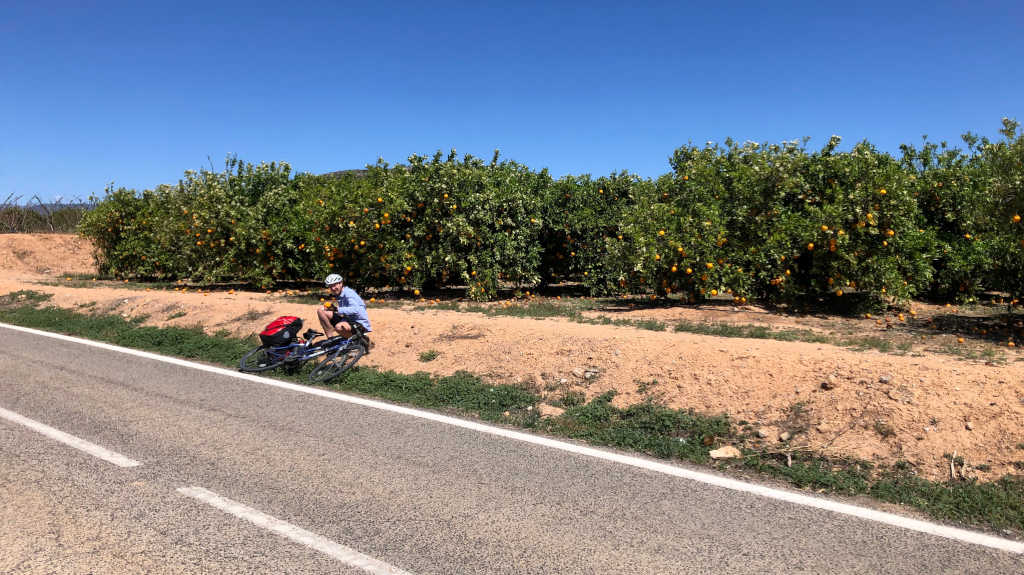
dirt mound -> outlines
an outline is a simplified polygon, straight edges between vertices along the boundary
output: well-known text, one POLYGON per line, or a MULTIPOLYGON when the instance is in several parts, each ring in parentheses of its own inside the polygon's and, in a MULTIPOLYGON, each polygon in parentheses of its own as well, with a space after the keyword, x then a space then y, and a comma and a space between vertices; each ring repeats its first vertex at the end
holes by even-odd
POLYGON ((20 276, 26 274, 50 275, 71 274, 96 274, 92 253, 92 244, 87 240, 71 234, 0 234, 0 269, 4 274, 20 276))
MULTIPOLYGON (((668 323, 759 325, 780 329, 801 329, 839 337, 891 337, 915 343, 900 346, 901 354, 856 350, 829 344, 713 336, 571 322, 564 319, 528 319, 433 309, 414 310, 411 302, 403 308, 369 304, 376 348, 365 360, 368 365, 408 373, 426 371, 443 375, 466 369, 492 382, 525 384, 553 402, 569 392, 582 392, 589 398, 614 388, 618 406, 646 400, 711 414, 727 414, 754 433, 761 432, 764 449, 809 449, 837 456, 852 456, 882 463, 909 462, 925 477, 939 479, 950 476, 948 455, 955 453, 968 464, 967 473, 988 480, 1015 471, 1024 459, 1024 363, 1019 352, 1005 351, 992 342, 983 362, 936 351, 956 341, 956 333, 927 336, 923 340, 897 317, 861 319, 779 315, 753 307, 683 307, 648 309, 625 306, 614 311, 616 319, 652 319, 668 323), (420 356, 427 351, 436 352, 437 358, 425 363, 420 356)), ((55 305, 132 316, 146 315, 152 325, 200 325, 212 332, 223 328, 240 335, 255 333, 274 316, 291 313, 315 325, 314 306, 287 301, 285 293, 242 293, 140 289, 126 289, 121 283, 69 280, 65 274, 91 272, 88 243, 72 236, 2 235, 0 294, 26 288, 51 293, 55 305)), ((917 305, 914 320, 922 326, 948 309, 917 305)))

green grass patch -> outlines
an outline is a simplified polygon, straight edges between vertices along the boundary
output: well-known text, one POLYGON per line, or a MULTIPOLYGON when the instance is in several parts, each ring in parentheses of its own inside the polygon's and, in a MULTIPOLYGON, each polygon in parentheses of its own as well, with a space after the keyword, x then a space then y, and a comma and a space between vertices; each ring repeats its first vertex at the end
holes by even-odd
POLYGON ((155 290, 172 290, 179 285, 174 282, 164 281, 120 280, 111 276, 101 276, 90 274, 68 274, 59 276, 55 279, 39 281, 38 285, 61 287, 83 288, 114 287, 121 289, 144 290, 148 289, 155 290))
MULTIPOLYGON (((528 390, 514 385, 492 385, 465 371, 441 378, 421 372, 409 375, 358 366, 332 382, 329 388, 535 430, 554 435, 664 458, 755 472, 786 480, 794 486, 822 492, 870 496, 886 501, 911 506, 940 519, 1024 533, 1024 476, 1009 476, 989 484, 973 481, 933 482, 918 478, 906 464, 883 470, 862 461, 831 458, 798 451, 760 451, 744 448, 743 459, 709 463, 708 450, 724 444, 745 445, 752 427, 744 422, 735 425, 727 415, 708 415, 689 410, 670 409, 651 399, 622 409, 613 405, 614 391, 586 400, 582 392, 566 392, 557 403, 566 410, 558 416, 540 417, 538 407, 542 398, 528 390)), ((254 339, 233 338, 226 332, 208 335, 198 328, 145 327, 116 315, 94 315, 45 305, 51 295, 22 291, 0 296, 0 321, 77 336, 235 368, 241 355, 256 344, 254 339)), ((276 372, 270 375, 304 384, 305 374, 276 372)), ((797 423, 804 411, 803 404, 793 404, 790 416, 797 423)))
POLYGON ((607 316, 588 317, 583 315, 583 311, 590 311, 598 308, 599 304, 595 300, 587 299, 568 300, 564 303, 547 300, 531 301, 504 306, 473 304, 452 308, 457 311, 481 313, 490 316, 502 316, 524 318, 542 319, 556 317, 563 318, 579 323, 599 325, 612 325, 625 326, 654 331, 664 331, 668 328, 663 322, 649 319, 614 319, 607 316))
POLYGON ((555 400, 548 403, 555 407, 568 408, 582 405, 586 403, 586 397, 584 392, 580 391, 567 391, 555 400))
POLYGON ((913 347, 910 342, 894 342, 888 339, 874 336, 846 337, 831 336, 810 330, 776 329, 766 326, 746 324, 740 325, 717 323, 702 324, 684 321, 675 324, 674 331, 721 337, 729 337, 759 339, 768 339, 793 342, 820 343, 850 348, 856 351, 875 350, 887 353, 905 354, 913 347))
MULTIPOLYGON (((434 311, 438 310, 445 311, 462 311, 460 301, 443 301, 427 305, 418 304, 412 308, 415 311, 434 311)), ((394 308, 401 308, 404 303, 399 300, 391 300, 386 302, 381 302, 381 305, 394 308)))
POLYGON ((54 295, 45 293, 28 290, 20 290, 0 296, 0 309, 16 309, 28 306, 33 306, 51 300, 54 295))
POLYGON ((989 362, 999 364, 1005 364, 1007 361, 1006 357, 991 346, 979 347, 975 345, 969 346, 962 344, 945 344, 928 350, 931 351, 955 356, 965 360, 989 362))
MULTIPOLYGON (((600 309, 601 303, 591 298, 561 302, 542 300, 504 306, 473 304, 461 305, 457 302, 427 306, 415 306, 414 311, 434 309, 479 313, 490 316, 500 316, 541 319, 555 317, 561 317, 578 323, 623 326, 653 331, 666 331, 669 327, 662 321, 650 319, 629 319, 613 318, 606 315, 586 316, 582 312, 600 309)), ((888 339, 872 336, 848 337, 835 337, 810 330, 776 329, 766 326, 746 324, 740 325, 721 323, 699 323, 680 321, 673 326, 673 331, 720 337, 762 339, 827 344, 850 348, 856 351, 876 350, 888 353, 904 354, 910 351, 912 344, 908 342, 895 343, 888 339)))
POLYGON ((424 362, 429 362, 434 360, 440 355, 438 351, 434 350, 426 350, 428 351, 421 352, 418 357, 419 361, 424 362))
POLYGON ((213 336, 206 335, 199 327, 191 328, 169 327, 163 328, 140 326, 144 318, 125 319, 118 315, 92 315, 50 306, 41 308, 36 306, 49 299, 52 295, 35 292, 17 292, 0 297, 0 321, 13 324, 93 339, 127 347, 226 365, 236 365, 243 352, 252 347, 252 343, 227 336, 226 332, 213 336))
POLYGON ((769 327, 749 324, 741 325, 718 323, 703 324, 684 321, 675 324, 674 331, 692 333, 722 337, 729 337, 778 340, 783 341, 799 341, 815 343, 834 343, 834 339, 811 330, 775 330, 769 327))
POLYGON ((615 392, 611 391, 580 404, 570 405, 562 415, 540 420, 536 427, 546 432, 591 443, 635 451, 663 458, 673 458, 701 463, 708 462, 708 445, 714 444, 716 440, 731 437, 731 425, 727 416, 705 416, 690 410, 673 410, 648 401, 622 409, 610 404, 615 392))
POLYGON ((990 483, 980 483, 972 481, 961 481, 949 483, 939 483, 926 480, 905 471, 896 470, 885 475, 870 486, 867 494, 882 500, 914 507, 922 510, 936 518, 964 523, 1024 531, 1024 476, 1007 476, 990 483))

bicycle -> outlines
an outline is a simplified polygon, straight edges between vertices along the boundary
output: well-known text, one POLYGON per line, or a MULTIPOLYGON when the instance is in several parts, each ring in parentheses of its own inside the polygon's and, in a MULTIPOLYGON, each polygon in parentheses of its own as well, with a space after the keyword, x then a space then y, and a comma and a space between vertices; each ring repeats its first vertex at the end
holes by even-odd
POLYGON ((369 341, 362 327, 356 324, 354 334, 348 338, 337 336, 319 341, 315 339, 325 334, 309 329, 301 337, 283 345, 261 345, 247 352, 240 360, 239 370, 248 373, 259 373, 283 367, 287 373, 297 373, 306 362, 321 357, 325 358, 316 365, 308 376, 311 382, 322 383, 331 380, 352 368, 369 351, 369 341))

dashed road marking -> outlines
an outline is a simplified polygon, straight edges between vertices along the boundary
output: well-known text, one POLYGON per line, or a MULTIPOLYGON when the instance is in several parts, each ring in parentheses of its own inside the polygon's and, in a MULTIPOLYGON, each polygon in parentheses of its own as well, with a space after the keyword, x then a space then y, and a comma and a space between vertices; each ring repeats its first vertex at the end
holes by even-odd
POLYGON ((133 467, 141 465, 141 463, 115 452, 47 425, 0 407, 0 417, 29 428, 53 439, 120 467, 133 467))
POLYGON ((408 572, 364 554, 356 550, 323 537, 200 487, 178 487, 177 492, 207 504, 224 512, 252 523, 259 527, 273 532, 284 537, 325 554, 350 566, 355 567, 374 575, 410 575, 408 572))

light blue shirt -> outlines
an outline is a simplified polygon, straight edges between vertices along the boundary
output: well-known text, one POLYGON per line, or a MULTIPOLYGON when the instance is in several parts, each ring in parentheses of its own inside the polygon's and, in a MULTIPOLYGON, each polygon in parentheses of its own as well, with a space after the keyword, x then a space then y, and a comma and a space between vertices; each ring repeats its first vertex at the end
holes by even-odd
POLYGON ((372 331, 365 303, 359 295, 354 290, 347 286, 344 286, 337 299, 337 307, 336 312, 343 317, 350 323, 357 323, 363 327, 367 333, 372 331))

